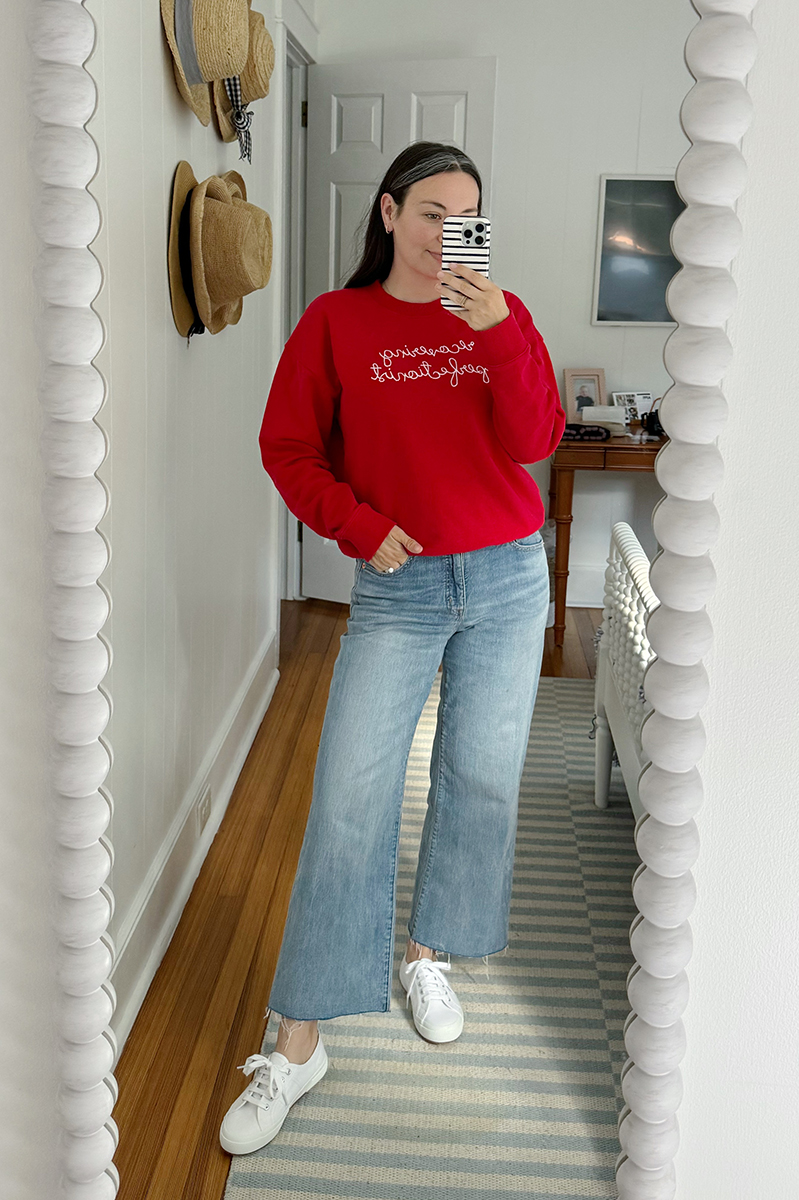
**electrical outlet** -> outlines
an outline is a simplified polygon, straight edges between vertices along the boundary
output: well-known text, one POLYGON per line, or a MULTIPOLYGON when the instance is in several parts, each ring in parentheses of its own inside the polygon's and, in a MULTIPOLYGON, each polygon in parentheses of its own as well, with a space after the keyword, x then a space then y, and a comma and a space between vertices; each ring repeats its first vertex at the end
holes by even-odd
POLYGON ((204 789, 196 805, 197 837, 201 836, 210 815, 211 807, 211 788, 209 783, 204 789))

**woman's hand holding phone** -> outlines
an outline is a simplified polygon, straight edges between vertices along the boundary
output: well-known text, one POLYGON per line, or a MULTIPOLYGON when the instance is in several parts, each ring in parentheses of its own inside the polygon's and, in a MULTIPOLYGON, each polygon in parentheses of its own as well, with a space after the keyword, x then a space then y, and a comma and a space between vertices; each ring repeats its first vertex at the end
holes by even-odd
POLYGON ((454 310, 449 309, 453 314, 466 322, 473 330, 478 331, 489 329, 501 323, 510 314, 502 289, 482 274, 463 264, 453 263, 450 269, 438 271, 439 282, 436 286, 440 294, 446 295, 453 300, 459 300, 462 306, 454 310))
POLYGON ((387 572, 391 569, 396 569, 406 561, 410 553, 418 554, 423 548, 417 541, 405 533, 399 526, 395 525, 386 537, 372 559, 368 560, 371 566, 378 570, 387 572), (408 554, 403 554, 404 549, 409 550, 408 554))

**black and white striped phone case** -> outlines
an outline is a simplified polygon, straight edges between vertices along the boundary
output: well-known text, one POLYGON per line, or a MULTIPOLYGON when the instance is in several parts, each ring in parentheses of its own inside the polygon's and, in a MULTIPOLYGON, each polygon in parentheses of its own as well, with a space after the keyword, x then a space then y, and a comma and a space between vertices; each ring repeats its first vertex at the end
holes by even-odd
MULTIPOLYGON (((453 263, 461 263, 488 277, 490 261, 490 220, 483 216, 472 217, 446 216, 442 224, 442 269, 447 270, 453 263)), ((445 294, 441 299, 442 306, 450 310, 457 310, 460 306, 459 302, 445 294)))

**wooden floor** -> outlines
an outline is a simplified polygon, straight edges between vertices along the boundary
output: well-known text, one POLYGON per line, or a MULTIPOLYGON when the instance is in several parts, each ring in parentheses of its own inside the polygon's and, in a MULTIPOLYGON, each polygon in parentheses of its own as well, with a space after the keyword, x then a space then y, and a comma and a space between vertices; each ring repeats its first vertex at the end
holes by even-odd
MULTIPOLYGON (((349 611, 347 605, 317 600, 281 602, 281 677, 175 933, 131 1031, 115 1071, 121 1094, 113 1114, 121 1133, 115 1161, 121 1176, 120 1200, 219 1200, 224 1191, 231 1157, 219 1147, 218 1133, 223 1113, 251 1079, 236 1068, 259 1049, 265 1028, 264 1018, 311 797, 314 768, 332 672, 349 611)), ((602 610, 568 608, 565 647, 556 651, 548 629, 541 674, 592 679, 595 661, 593 638, 602 610)))

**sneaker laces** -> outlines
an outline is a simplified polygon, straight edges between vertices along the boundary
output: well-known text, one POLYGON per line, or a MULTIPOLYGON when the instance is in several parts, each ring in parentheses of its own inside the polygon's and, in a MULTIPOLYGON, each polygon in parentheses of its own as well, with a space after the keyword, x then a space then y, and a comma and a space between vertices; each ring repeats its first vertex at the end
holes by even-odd
POLYGON ((455 1007, 452 1002, 455 998, 454 991, 442 976, 441 971, 451 971, 451 963, 421 958, 407 965, 413 969, 411 980, 406 997, 406 1009, 410 1002, 412 989, 417 986, 422 1002, 439 1000, 451 1007, 455 1007))
POLYGON ((247 1075, 255 1072, 254 1078, 244 1093, 245 1098, 261 1107, 266 1108, 271 1100, 275 1100, 282 1090, 283 1082, 281 1076, 289 1073, 290 1068, 280 1067, 273 1063, 270 1057, 259 1054, 254 1054, 249 1056, 244 1064, 238 1067, 247 1075))

